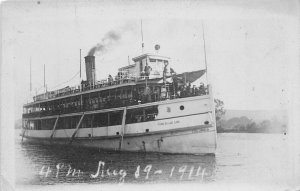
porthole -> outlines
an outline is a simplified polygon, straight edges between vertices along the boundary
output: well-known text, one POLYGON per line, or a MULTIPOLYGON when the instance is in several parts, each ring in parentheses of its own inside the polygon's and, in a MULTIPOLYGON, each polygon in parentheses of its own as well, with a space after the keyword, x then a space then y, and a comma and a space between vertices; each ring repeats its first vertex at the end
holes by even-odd
POLYGON ((184 110, 184 106, 182 104, 180 107, 180 110, 184 110))
POLYGON ((205 121, 204 123, 205 125, 209 124, 209 121, 205 121))
POLYGON ((116 132, 116 135, 119 135, 119 132, 116 132))

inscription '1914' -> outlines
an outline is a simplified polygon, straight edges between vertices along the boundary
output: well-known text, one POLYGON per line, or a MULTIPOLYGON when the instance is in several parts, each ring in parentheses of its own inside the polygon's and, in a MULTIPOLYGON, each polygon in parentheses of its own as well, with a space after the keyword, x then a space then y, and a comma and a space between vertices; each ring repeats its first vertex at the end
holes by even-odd
MULTIPOLYGON (((149 164, 142 168, 139 164, 135 169, 134 173, 132 175, 134 179, 142 179, 147 180, 154 176, 163 176, 169 178, 175 177, 180 179, 179 180, 198 178, 203 181, 206 174, 207 176, 206 169, 199 166, 198 167, 185 165, 178 167, 173 166, 173 167, 166 169, 155 169, 152 164, 149 164)), ((69 165, 64 164, 59 162, 54 168, 43 166, 39 173, 39 175, 45 178, 49 177, 53 177, 59 178, 64 177, 78 177, 82 176, 88 173, 83 173, 81 170, 73 168, 69 165)), ((118 178, 119 182, 125 182, 125 179, 128 175, 127 170, 123 169, 113 169, 105 167, 105 162, 99 160, 95 173, 90 173, 89 176, 92 179, 100 178, 100 180, 103 178, 114 178, 112 179, 118 178)))

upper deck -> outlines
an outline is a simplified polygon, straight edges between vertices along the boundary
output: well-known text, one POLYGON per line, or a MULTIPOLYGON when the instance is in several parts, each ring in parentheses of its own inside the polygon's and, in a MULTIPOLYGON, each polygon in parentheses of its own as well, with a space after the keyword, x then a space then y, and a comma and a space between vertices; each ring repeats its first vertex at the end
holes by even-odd
POLYGON ((134 81, 120 82, 116 81, 110 84, 103 84, 99 86, 93 86, 73 91, 69 91, 59 94, 55 97, 34 102, 24 105, 24 112, 23 117, 34 117, 45 116, 92 110, 105 109, 139 104, 160 101, 168 99, 174 99, 208 94, 208 88, 202 85, 197 86, 190 84, 192 83, 185 84, 184 81, 191 82, 195 82, 203 75, 205 71, 201 70, 171 76, 167 77, 165 81, 161 78, 155 79, 144 79, 134 81))
POLYGON ((96 80, 95 65, 95 56, 85 56, 86 74, 87 79, 79 85, 72 87, 68 86, 64 88, 47 92, 33 97, 33 102, 24 104, 23 118, 55 115, 60 114, 99 109, 104 109, 132 105, 149 102, 154 102, 169 99, 174 99, 183 97, 207 94, 207 89, 202 85, 200 88, 199 83, 194 87, 190 84, 201 78, 204 74, 205 70, 176 74, 169 66, 170 58, 164 56, 149 54, 143 54, 132 59, 135 63, 119 68, 117 73, 114 77, 109 74, 107 79, 96 80))
MULTIPOLYGON (((109 75, 108 78, 100 80, 96 80, 95 69, 95 56, 85 56, 87 81, 82 81, 80 85, 75 86, 71 87, 68 86, 64 88, 56 90, 50 91, 37 95, 33 97, 33 102, 23 105, 26 106, 36 103, 39 103, 48 100, 52 100, 61 98, 61 97, 77 95, 84 92, 90 92, 114 88, 118 88, 118 86, 135 85, 138 83, 143 83, 143 82, 147 76, 148 81, 152 79, 159 79, 163 77, 164 73, 164 69, 169 63, 170 58, 164 56, 149 54, 144 54, 137 57, 133 58, 134 64, 126 66, 119 68, 116 76, 109 75)), ((164 75, 170 74, 169 72, 164 75)))

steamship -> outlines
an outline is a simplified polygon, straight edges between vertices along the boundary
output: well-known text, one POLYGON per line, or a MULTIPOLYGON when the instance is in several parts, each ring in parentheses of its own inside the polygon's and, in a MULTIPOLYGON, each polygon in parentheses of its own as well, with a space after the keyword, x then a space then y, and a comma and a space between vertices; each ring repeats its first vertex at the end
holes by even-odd
POLYGON ((119 68, 116 75, 103 80, 97 80, 95 72, 95 57, 90 55, 85 56, 86 80, 82 80, 78 86, 72 87, 67 86, 61 89, 50 91, 34 96, 31 102, 23 105, 23 126, 21 134, 23 141, 36 142, 40 144, 54 144, 83 146, 106 150, 145 152, 200 154, 214 153, 216 148, 216 126, 214 104, 211 85, 204 81, 206 70, 201 70, 177 74, 169 65, 170 58, 156 54, 147 53, 133 58, 133 64, 119 68))

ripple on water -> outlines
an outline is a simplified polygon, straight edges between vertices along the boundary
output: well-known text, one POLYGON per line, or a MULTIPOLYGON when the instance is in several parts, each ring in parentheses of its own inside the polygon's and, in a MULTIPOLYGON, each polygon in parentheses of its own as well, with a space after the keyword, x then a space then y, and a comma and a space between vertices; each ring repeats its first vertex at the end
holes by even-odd
POLYGON ((192 182, 207 183, 212 182, 216 183, 235 182, 273 183, 284 184, 289 182, 289 171, 291 167, 288 164, 286 139, 282 139, 282 135, 270 134, 218 134, 218 147, 216 155, 206 155, 202 156, 190 155, 176 155, 153 153, 141 153, 123 152, 123 153, 70 146, 44 145, 21 143, 19 136, 16 140, 16 156, 17 184, 27 184, 42 185, 53 184, 86 183, 94 184, 101 183, 118 183, 123 180, 122 177, 126 171, 125 182, 132 183, 163 183, 192 182), (97 172, 99 161, 105 162, 103 177, 101 177, 101 171, 97 178, 90 178, 97 172), (51 172, 45 177, 48 167, 51 172), (57 165, 59 165, 59 172, 57 174, 57 165), (39 174, 44 166, 42 175, 39 174), (109 176, 106 170, 109 169, 109 176), (73 177, 74 168, 76 169, 73 177), (80 172, 78 176, 78 169, 80 172))

